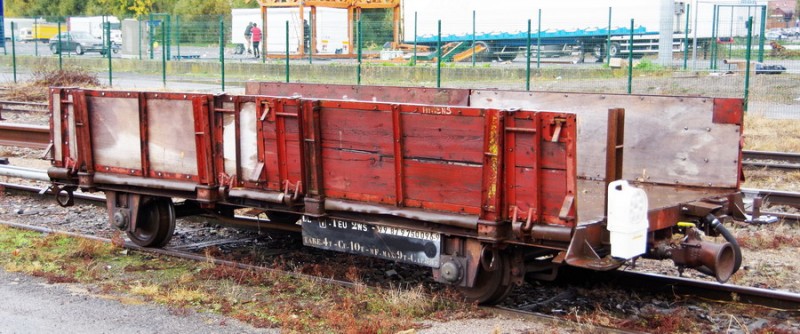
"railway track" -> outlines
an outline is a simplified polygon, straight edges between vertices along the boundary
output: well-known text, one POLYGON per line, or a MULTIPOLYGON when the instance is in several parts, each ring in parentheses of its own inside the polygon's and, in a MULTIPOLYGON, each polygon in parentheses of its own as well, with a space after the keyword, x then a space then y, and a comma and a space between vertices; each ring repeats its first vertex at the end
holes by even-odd
POLYGON ((743 165, 745 166, 775 169, 796 170, 800 170, 800 154, 796 153, 761 151, 743 151, 743 165))
MULTIPOLYGON (((796 312, 800 312, 800 294, 773 290, 717 283, 656 274, 631 271, 613 271, 600 274, 609 276, 603 279, 615 282, 618 286, 632 287, 646 289, 653 291, 662 290, 677 294, 697 296, 711 300, 746 303, 796 312)), ((163 249, 142 247, 126 241, 125 247, 130 249, 198 261, 208 261, 208 258, 193 251, 199 251, 206 247, 219 246, 219 243, 209 242, 203 242, 163 249)), ((112 242, 108 239, 75 233, 58 231, 43 227, 11 223, 0 222, 7 226, 47 233, 59 233, 74 237, 84 238, 107 242, 112 242)), ((235 267, 240 269, 276 272, 284 272, 270 268, 227 260, 213 259, 215 264, 235 267)), ((270 224, 243 216, 237 216, 229 224, 248 227, 259 223, 262 228, 270 229, 270 224)), ((0 183, 0 187, 30 193, 42 193, 41 189, 37 187, 5 183, 0 183)), ((105 202, 105 197, 90 194, 76 193, 76 199, 98 203, 105 202)), ((350 287, 354 285, 349 282, 326 278, 318 278, 326 282, 350 287)), ((526 310, 510 309, 504 311, 525 313, 526 310)), ((225 240, 224 243, 236 242, 241 240, 225 240)), ((287 275, 301 275, 293 272, 285 272, 287 275)), ((541 315, 532 312, 536 317, 541 315)))
MULTIPOLYGON (((277 274, 289 277, 306 279, 325 284, 335 285, 350 288, 363 287, 363 283, 355 283, 338 279, 314 276, 296 272, 277 269, 264 266, 244 263, 206 256, 201 253, 191 252, 184 247, 162 248, 147 248, 139 246, 130 241, 126 241, 121 246, 126 249, 151 254, 179 258, 204 263, 212 263, 216 265, 252 271, 277 274)), ((549 315, 522 310, 499 306, 484 306, 480 308, 487 311, 510 318, 516 318, 536 322, 554 322, 569 323, 569 320, 549 315)), ((87 239, 105 243, 113 243, 112 239, 78 233, 57 230, 46 227, 0 221, 0 225, 18 229, 32 231, 47 234, 58 234, 73 238, 87 239)), ((607 333, 643 333, 641 332, 596 325, 582 325, 588 328, 607 333)), ((97 198, 89 196, 82 199, 93 201, 97 198)), ((25 187, 16 187, 17 190, 30 190, 25 187)), ((368 287, 376 289, 378 287, 368 287)))
MULTIPOLYGON (((792 313, 800 312, 800 294, 772 290, 721 284, 646 273, 619 271, 607 272, 608 280, 614 282, 614 286, 652 291, 659 291, 668 295, 687 295, 717 302, 749 304, 792 313)), ((320 277, 289 271, 275 269, 260 265, 256 265, 210 257, 180 248, 166 248, 162 249, 141 247, 127 240, 122 246, 127 249, 152 254, 178 258, 246 270, 279 274, 295 278, 310 279, 320 283, 355 288, 356 283, 330 278, 320 277)), ((537 322, 570 322, 559 317, 506 306, 481 307, 495 314, 537 322)), ((71 232, 61 231, 39 226, 5 222, 0 222, 0 224, 14 228, 49 234, 59 234, 74 238, 82 238, 107 243, 113 243, 111 239, 71 232)), ((637 331, 594 325, 583 325, 596 330, 613 333, 642 333, 637 331)))

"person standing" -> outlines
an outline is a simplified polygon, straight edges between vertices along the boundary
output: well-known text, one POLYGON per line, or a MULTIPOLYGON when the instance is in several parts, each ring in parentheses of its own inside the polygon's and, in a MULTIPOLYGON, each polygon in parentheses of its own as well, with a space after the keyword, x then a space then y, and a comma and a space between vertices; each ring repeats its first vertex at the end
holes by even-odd
POLYGON ((256 59, 260 57, 259 49, 259 45, 262 39, 262 34, 261 30, 254 22, 251 29, 252 39, 253 53, 256 59))
POLYGON ((248 54, 252 54, 251 41, 252 32, 251 31, 254 24, 253 22, 249 22, 244 32, 244 36, 246 41, 245 46, 246 46, 246 50, 248 54))

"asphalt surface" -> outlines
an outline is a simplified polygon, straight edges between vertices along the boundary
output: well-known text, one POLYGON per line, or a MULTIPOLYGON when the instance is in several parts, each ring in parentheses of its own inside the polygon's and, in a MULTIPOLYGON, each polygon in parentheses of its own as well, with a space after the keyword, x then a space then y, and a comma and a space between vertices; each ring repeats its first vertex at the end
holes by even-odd
POLYGON ((191 311, 186 315, 176 315, 165 307, 151 304, 124 304, 118 301, 93 295, 82 286, 70 284, 47 284, 41 279, 15 273, 10 273, 0 270, 0 330, 0 334, 45 333, 112 333, 116 334, 137 333, 279 333, 277 329, 257 329, 237 321, 216 315, 195 313, 191 311))

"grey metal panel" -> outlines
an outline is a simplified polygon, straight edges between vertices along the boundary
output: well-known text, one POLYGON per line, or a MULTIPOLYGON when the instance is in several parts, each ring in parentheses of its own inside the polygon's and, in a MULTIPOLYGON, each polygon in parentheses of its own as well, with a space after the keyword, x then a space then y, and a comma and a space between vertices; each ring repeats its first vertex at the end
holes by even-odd
POLYGON ((226 174, 231 176, 236 174, 237 168, 236 143, 235 114, 223 114, 222 118, 223 144, 223 153, 224 169, 226 174))
POLYGON ((77 161, 78 159, 78 142, 77 137, 75 113, 74 102, 74 98, 72 94, 68 94, 67 99, 70 103, 67 104, 67 110, 68 138, 69 156, 72 160, 77 161))
POLYGON ((192 100, 173 100, 147 99, 149 163, 153 171, 193 175, 198 175, 196 145, 195 136, 192 100))
POLYGON ((62 127, 61 98, 62 100, 61 94, 53 94, 51 99, 51 103, 53 108, 52 113, 53 131, 54 157, 55 161, 63 161, 63 138, 62 127))
POLYGON ((259 175, 254 173, 258 164, 258 143, 257 130, 258 122, 256 116, 256 106, 255 102, 246 102, 241 105, 240 120, 240 137, 239 139, 241 156, 240 157, 242 172, 241 179, 249 181, 258 181, 259 175))
POLYGON ((142 168, 141 153, 141 140, 138 98, 130 98, 87 97, 87 106, 89 111, 92 135, 93 156, 96 164, 138 170, 142 168))
POLYGON ((740 134, 738 125, 713 123, 713 99, 700 97, 649 96, 543 92, 516 92, 485 90, 473 90, 470 100, 472 107, 499 108, 518 108, 537 110, 574 112, 578 115, 578 176, 599 180, 605 176, 607 113, 608 108, 624 108, 626 112, 623 169, 623 178, 647 182, 702 186, 735 187, 738 179, 738 166, 740 134))

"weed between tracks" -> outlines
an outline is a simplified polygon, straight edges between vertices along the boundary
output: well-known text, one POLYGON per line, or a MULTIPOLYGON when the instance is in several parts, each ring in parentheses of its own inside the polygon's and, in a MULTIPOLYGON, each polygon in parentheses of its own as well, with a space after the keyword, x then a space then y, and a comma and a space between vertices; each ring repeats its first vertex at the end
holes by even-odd
POLYGON ((130 303, 155 302, 169 306, 171 314, 180 315, 196 311, 220 313, 249 323, 258 327, 269 327, 302 332, 343 332, 364 333, 393 332, 418 327, 417 320, 439 318, 452 314, 475 316, 478 312, 473 305, 463 304, 446 297, 428 295, 422 287, 405 289, 395 288, 386 290, 374 289, 359 284, 355 289, 322 283, 315 279, 300 278, 274 273, 258 272, 167 257, 158 257, 126 250, 111 244, 56 235, 45 235, 0 226, 0 264, 5 271, 20 272, 45 278, 49 283, 79 283, 90 284, 93 293, 115 296, 120 301, 130 303))
POLYGON ((77 67, 73 68, 68 68, 61 70, 40 69, 33 72, 31 80, 17 85, 12 85, 8 91, 4 92, 3 99, 18 101, 48 101, 48 87, 79 87, 84 88, 97 87, 102 86, 96 74, 77 67))

